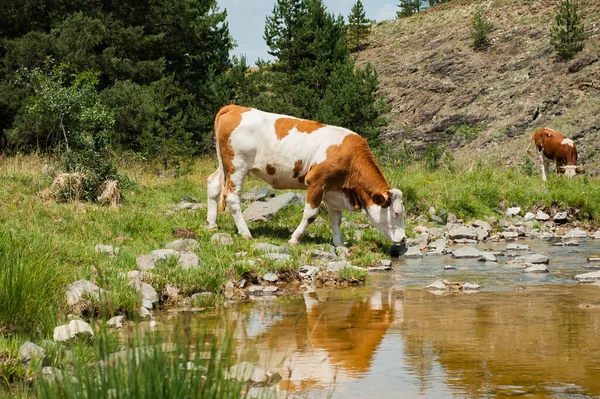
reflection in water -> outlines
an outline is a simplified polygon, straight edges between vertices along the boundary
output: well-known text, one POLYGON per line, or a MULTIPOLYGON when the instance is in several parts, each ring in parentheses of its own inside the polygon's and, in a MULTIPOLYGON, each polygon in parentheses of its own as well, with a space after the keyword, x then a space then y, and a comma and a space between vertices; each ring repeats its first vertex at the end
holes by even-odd
MULTIPOLYGON (((506 276, 519 272, 496 265, 484 265, 480 262, 461 263, 470 279, 479 275, 494 282, 494 288, 473 294, 434 295, 421 289, 437 272, 427 268, 427 260, 403 264, 391 273, 374 278, 368 287, 350 290, 319 290, 306 292, 296 297, 262 302, 248 309, 242 306, 227 311, 226 318, 239 343, 239 354, 266 370, 277 371, 285 378, 279 385, 282 396, 333 397, 345 398, 488 397, 523 395, 527 397, 564 397, 600 395, 600 309, 580 304, 600 304, 599 287, 574 284, 572 278, 580 264, 577 259, 586 257, 581 248, 581 253, 556 261, 558 254, 553 256, 552 273, 541 278, 517 275, 525 290, 515 291, 515 278, 506 276)), ((215 323, 215 333, 221 330, 222 315, 215 323)), ((455 281, 465 281, 464 275, 454 274, 455 281)), ((434 270, 444 269, 437 263, 434 270)))

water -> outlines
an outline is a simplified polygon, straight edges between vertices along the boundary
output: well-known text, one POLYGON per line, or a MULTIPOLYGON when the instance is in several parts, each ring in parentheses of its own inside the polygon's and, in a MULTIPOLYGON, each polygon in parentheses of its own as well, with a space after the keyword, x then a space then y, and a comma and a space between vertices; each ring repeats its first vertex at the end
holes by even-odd
MULTIPOLYGON (((586 261, 589 255, 600 253, 600 242, 588 241, 577 247, 555 247, 544 241, 518 241, 530 245, 533 253, 542 253, 550 256, 549 274, 527 275, 520 269, 504 266, 509 256, 499 257, 499 263, 458 260, 445 256, 396 261, 392 272, 374 274, 366 287, 337 290, 323 289, 277 300, 237 306, 213 317, 201 316, 219 334, 227 327, 234 332, 240 354, 264 369, 279 372, 283 378, 276 388, 280 397, 387 398, 476 398, 518 396, 531 398, 600 396, 600 305, 600 286, 576 284, 574 275, 592 271, 586 261), (437 295, 422 289, 437 279, 477 283, 483 288, 478 292, 437 295), (453 265, 457 270, 444 271, 444 265, 453 265)), ((504 250, 506 243, 479 245, 479 249, 504 250)))

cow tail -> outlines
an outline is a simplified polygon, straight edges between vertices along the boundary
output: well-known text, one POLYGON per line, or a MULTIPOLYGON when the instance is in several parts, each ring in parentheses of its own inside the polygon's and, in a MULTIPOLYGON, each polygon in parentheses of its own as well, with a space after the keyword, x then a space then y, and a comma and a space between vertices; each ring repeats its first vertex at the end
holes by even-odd
POLYGON ((526 152, 528 155, 532 155, 530 153, 530 148, 533 143, 535 140, 535 134, 533 134, 529 144, 526 150, 526 152))
POLYGON ((221 116, 229 111, 229 107, 225 106, 220 109, 215 117, 214 126, 215 141, 219 166, 218 167, 220 189, 219 202, 218 212, 224 212, 226 208, 225 194, 226 181, 228 177, 225 172, 220 151, 219 140, 219 120, 221 116))

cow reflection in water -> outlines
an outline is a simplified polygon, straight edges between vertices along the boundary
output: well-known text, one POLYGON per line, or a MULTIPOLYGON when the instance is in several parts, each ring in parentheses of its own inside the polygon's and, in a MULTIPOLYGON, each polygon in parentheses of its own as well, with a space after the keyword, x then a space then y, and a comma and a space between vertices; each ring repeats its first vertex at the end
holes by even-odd
POLYGON ((244 318, 242 332, 238 323, 238 338, 252 341, 251 346, 256 348, 260 358, 258 365, 268 370, 277 371, 282 375, 285 381, 281 387, 292 391, 313 388, 324 388, 335 380, 338 382, 356 377, 369 371, 373 357, 389 328, 402 321, 402 294, 396 291, 376 291, 366 297, 360 297, 353 301, 340 297, 340 292, 326 291, 308 291, 303 294, 303 303, 299 301, 298 306, 285 306, 286 314, 282 314, 280 306, 266 304, 253 310, 248 318, 244 318))

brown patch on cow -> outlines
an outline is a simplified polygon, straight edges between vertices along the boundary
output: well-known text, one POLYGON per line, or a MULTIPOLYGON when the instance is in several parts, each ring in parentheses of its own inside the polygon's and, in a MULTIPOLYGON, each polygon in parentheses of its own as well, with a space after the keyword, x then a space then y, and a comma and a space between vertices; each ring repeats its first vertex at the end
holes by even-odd
POLYGON ((366 140, 355 134, 351 134, 345 137, 341 145, 334 145, 328 148, 326 161, 313 166, 306 176, 306 184, 310 186, 306 201, 314 208, 318 206, 322 197, 323 191, 343 191, 355 209, 365 208, 374 204, 373 198, 382 195, 387 199, 389 197, 388 192, 390 188, 384 176, 367 144, 366 140), (313 188, 316 190, 310 195, 313 188))
POLYGON ((232 133, 242 121, 242 114, 251 110, 251 108, 243 107, 231 104, 223 107, 219 110, 215 118, 214 128, 215 134, 215 139, 218 144, 218 149, 221 159, 225 176, 224 188, 221 192, 223 199, 227 197, 227 195, 235 190, 235 185, 231 182, 230 177, 235 171, 233 160, 235 153, 230 141, 230 137, 232 133))
POLYGON ((275 125, 275 131, 277 136, 280 140, 287 136, 291 130, 295 127, 298 131, 304 133, 309 134, 327 125, 315 121, 292 118, 283 117, 276 120, 275 125))
POLYGON ((297 160, 294 165, 293 170, 293 178, 298 178, 300 174, 300 173, 303 169, 303 164, 302 160, 297 160))
POLYGON ((276 168, 269 164, 266 165, 266 170, 269 175, 274 175, 276 172, 276 168))
POLYGON ((577 164, 577 150, 573 141, 573 146, 562 143, 562 141, 569 138, 558 132, 548 128, 543 128, 532 134, 531 142, 535 144, 537 148, 547 159, 555 161, 558 174, 559 173, 564 172, 563 166, 571 165, 574 166, 577 164))

